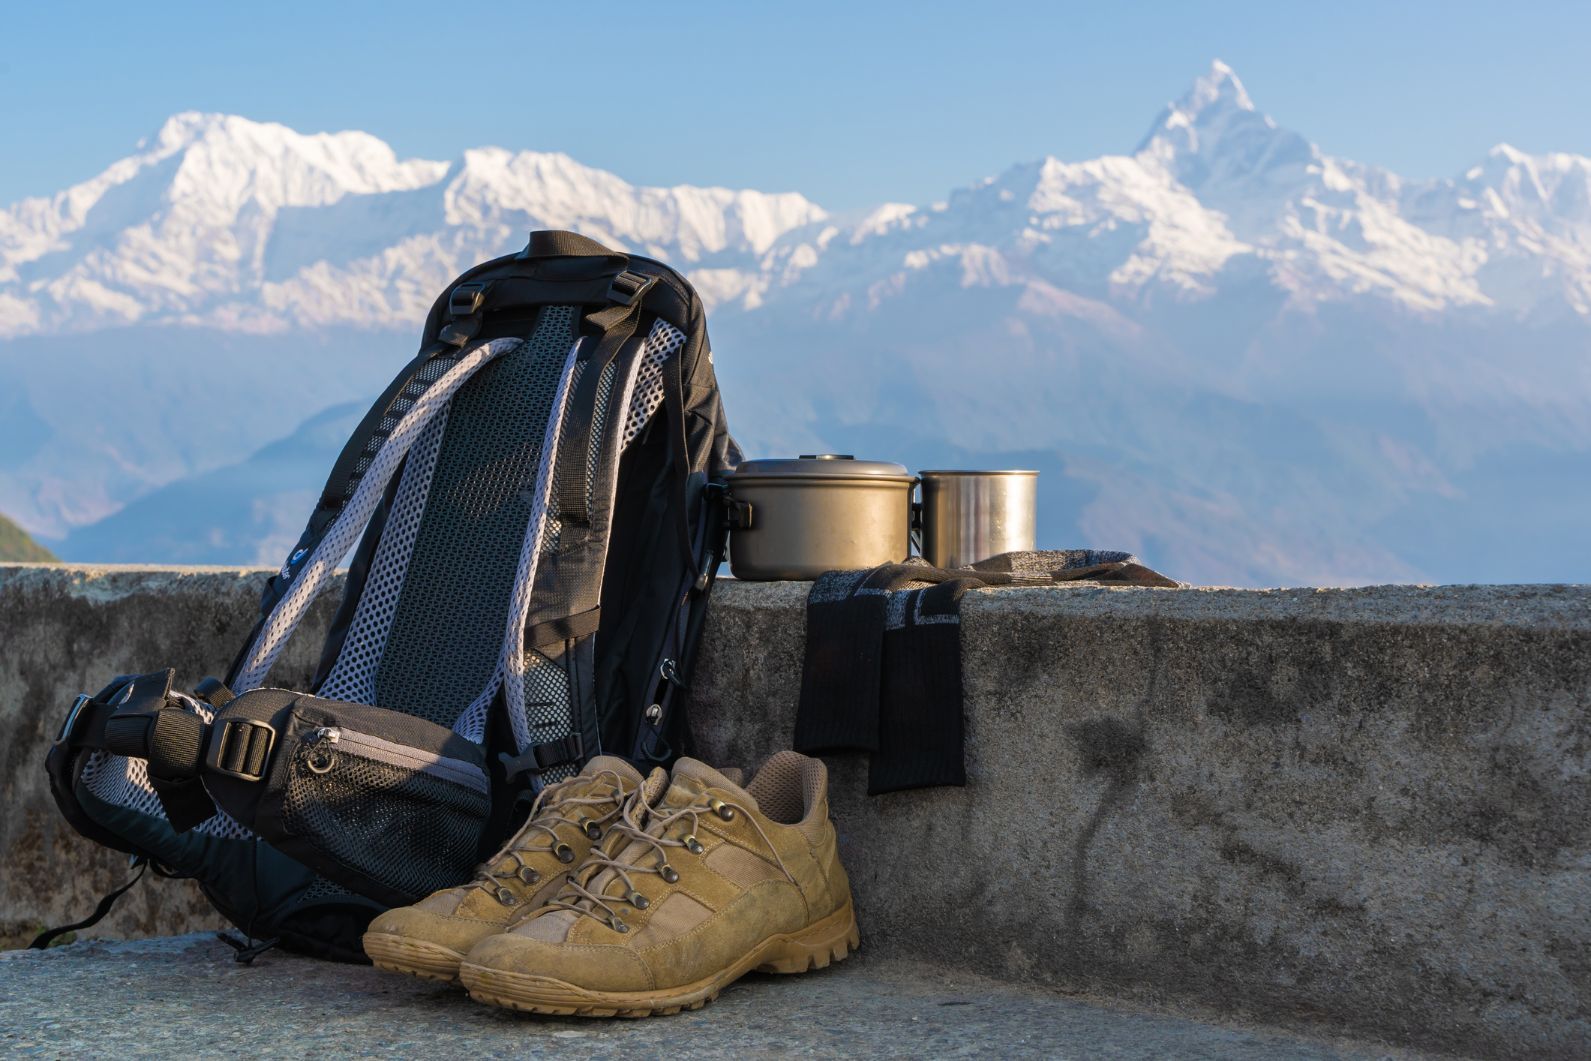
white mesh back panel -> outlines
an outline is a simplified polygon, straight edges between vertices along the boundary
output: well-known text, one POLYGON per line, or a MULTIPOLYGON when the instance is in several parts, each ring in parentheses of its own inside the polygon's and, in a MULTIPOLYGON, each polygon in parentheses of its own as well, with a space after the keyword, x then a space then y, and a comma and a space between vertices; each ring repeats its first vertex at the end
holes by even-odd
POLYGON ((438 415, 458 388, 485 363, 520 344, 518 339, 500 339, 471 349, 411 406, 376 453, 354 493, 297 576, 296 581, 265 622, 238 675, 236 691, 240 693, 260 686, 319 591, 326 585, 336 565, 356 543, 380 501, 390 479, 425 427, 438 415))
POLYGON ((449 727, 501 666, 504 623, 519 573, 523 540, 533 524, 543 469, 542 455, 579 317, 578 306, 543 306, 530 333, 516 349, 485 368, 451 399, 448 425, 414 548, 403 581, 400 600, 382 649, 375 689, 377 703, 449 727))
POLYGON ((356 610, 335 665, 318 692, 321 696, 342 701, 375 704, 375 681, 425 507, 448 416, 446 406, 421 433, 410 454, 356 610))
MULTIPOLYGON (((504 649, 497 668, 487 686, 454 724, 455 731, 479 743, 484 743, 488 710, 498 688, 506 682, 509 704, 524 703, 524 671, 523 634, 547 521, 546 515, 553 468, 556 462, 560 426, 564 418, 581 340, 577 340, 572 346, 564 365, 544 435, 530 521, 522 542, 517 574, 508 612, 504 649)), ((520 751, 533 742, 521 711, 509 711, 511 726, 520 751)))

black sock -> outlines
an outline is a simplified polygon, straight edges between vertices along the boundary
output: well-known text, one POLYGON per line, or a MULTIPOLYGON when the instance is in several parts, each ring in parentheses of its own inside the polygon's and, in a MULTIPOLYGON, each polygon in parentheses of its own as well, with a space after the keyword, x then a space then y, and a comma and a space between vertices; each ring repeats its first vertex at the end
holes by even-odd
POLYGON ((870 795, 921 787, 966 784, 960 628, 960 601, 966 590, 982 584, 972 579, 957 579, 920 589, 896 592, 887 611, 889 622, 884 637, 878 749, 871 757, 868 791, 870 795))
POLYGON ((879 694, 887 593, 868 584, 877 571, 828 572, 817 580, 809 594, 806 612, 806 641, 802 683, 793 741, 794 750, 809 754, 843 750, 875 750, 879 743, 879 694))

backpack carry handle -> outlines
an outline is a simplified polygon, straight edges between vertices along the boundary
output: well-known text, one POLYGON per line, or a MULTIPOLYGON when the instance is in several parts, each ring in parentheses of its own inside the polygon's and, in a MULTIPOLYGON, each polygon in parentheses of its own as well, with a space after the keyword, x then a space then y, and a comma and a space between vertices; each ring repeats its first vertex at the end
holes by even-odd
POLYGON ((589 238, 573 232, 561 230, 536 230, 531 232, 527 246, 515 257, 520 260, 539 258, 596 257, 610 259, 615 264, 622 266, 628 263, 628 257, 589 238))

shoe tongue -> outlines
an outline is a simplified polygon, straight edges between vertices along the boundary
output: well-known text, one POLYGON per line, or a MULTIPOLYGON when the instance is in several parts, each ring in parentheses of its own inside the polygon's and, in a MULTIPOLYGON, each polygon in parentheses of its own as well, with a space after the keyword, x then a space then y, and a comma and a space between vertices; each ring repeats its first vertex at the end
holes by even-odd
POLYGON ((641 801, 649 807, 655 805, 668 787, 669 779, 668 771, 661 767, 654 767, 641 786, 641 801))
POLYGON ((605 772, 612 772, 635 785, 640 785, 643 779, 638 770, 627 760, 612 755, 599 755, 592 758, 580 773, 581 777, 594 778, 605 772))
POLYGON ((675 764, 673 770, 674 783, 671 787, 666 803, 690 803, 699 787, 709 787, 728 791, 739 801, 743 801, 749 809, 760 810, 754 798, 743 788, 724 774, 703 762, 689 758, 681 758, 675 764), (697 787, 680 784, 685 778, 697 782, 697 787))

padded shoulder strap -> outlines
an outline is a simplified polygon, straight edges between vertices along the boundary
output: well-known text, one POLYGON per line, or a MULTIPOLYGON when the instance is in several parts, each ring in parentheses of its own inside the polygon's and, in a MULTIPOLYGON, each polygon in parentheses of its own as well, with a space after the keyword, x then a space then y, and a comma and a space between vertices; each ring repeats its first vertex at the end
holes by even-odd
POLYGON ((249 647, 243 653, 228 684, 240 693, 262 684, 294 630, 335 567, 353 547, 375 511, 388 484, 424 427, 439 413, 461 385, 492 358, 518 345, 515 340, 500 340, 469 349, 409 407, 377 449, 349 499, 307 556, 295 556, 281 575, 288 585, 261 624, 249 647))

